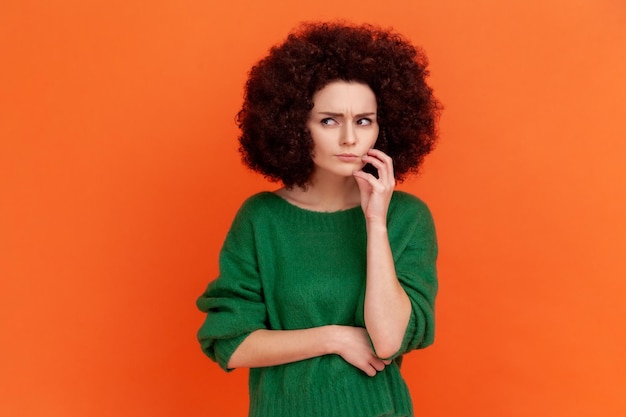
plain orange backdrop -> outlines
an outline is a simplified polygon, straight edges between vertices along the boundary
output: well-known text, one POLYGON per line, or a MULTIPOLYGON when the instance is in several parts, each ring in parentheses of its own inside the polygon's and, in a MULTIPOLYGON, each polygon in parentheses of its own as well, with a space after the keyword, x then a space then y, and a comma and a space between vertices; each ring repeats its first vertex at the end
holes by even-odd
POLYGON ((166 0, 58 1, 4 0, 0 22, 0 416, 152 416, 245 416, 247 407, 246 370, 226 374, 202 355, 194 336, 203 318, 193 303, 217 272, 217 255, 228 226, 243 199, 255 192, 276 187, 245 169, 238 161, 235 118, 248 68, 300 21, 339 18, 393 27, 424 48, 430 58, 431 82, 445 107, 440 126, 441 142, 418 176, 400 186, 426 200, 435 215, 440 243, 440 294, 437 306, 437 339, 434 346, 408 355, 403 369, 414 398, 416 416, 515 417, 594 416, 619 417, 626 415, 626 260, 626 122, 626 4, 619 0, 456 0, 234 1, 166 0))

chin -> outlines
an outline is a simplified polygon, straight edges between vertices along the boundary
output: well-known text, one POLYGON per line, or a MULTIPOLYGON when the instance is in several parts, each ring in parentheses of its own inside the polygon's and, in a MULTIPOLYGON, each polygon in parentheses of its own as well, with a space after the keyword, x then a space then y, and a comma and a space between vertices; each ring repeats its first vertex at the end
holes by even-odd
POLYGON ((320 168, 317 172, 320 176, 320 178, 329 178, 334 177, 349 178, 353 178, 353 172, 362 169, 363 164, 359 163, 360 164, 343 164, 340 166, 334 166, 326 168, 320 168))

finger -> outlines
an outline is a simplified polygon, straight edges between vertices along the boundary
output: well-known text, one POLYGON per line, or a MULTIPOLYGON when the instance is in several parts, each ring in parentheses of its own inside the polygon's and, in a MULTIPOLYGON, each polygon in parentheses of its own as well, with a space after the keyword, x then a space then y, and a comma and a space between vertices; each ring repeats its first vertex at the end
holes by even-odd
POLYGON ((361 171, 355 171, 353 175, 357 181, 361 194, 361 201, 363 202, 368 200, 364 200, 374 193, 379 194, 386 192, 384 191, 389 188, 389 187, 380 181, 376 177, 371 174, 361 171))
POLYGON ((381 160, 386 162, 387 163, 392 163, 393 161, 391 157, 384 152, 378 149, 373 148, 369 150, 368 149, 367 154, 370 155, 374 156, 381 160))
POLYGON ((383 360, 383 362, 386 366, 387 365, 391 364, 392 360, 383 360))
POLYGON ((386 365, 382 362, 384 361, 377 360, 375 361, 373 361, 372 365, 377 371, 381 371, 384 370, 385 366, 386 365))
POLYGON ((390 184, 395 185, 395 180, 393 164, 393 159, 389 156, 383 152, 378 150, 374 150, 375 152, 375 156, 379 158, 383 163, 383 169, 387 177, 390 184))
POLYGON ((393 184, 395 180, 393 166, 393 160, 389 156, 378 150, 372 149, 366 154, 362 157, 363 162, 368 163, 372 165, 378 170, 379 178, 386 183, 393 184))
MULTIPOLYGON (((361 180, 373 187, 377 185, 378 180, 372 175, 361 170, 359 171, 355 171, 354 170, 353 175, 357 180, 358 183, 360 179, 361 180)), ((365 184, 359 184, 361 186, 365 184)))
POLYGON ((381 181, 385 182, 388 177, 388 169, 385 165, 384 162, 372 156, 364 155, 362 158, 362 162, 366 165, 368 164, 375 168, 376 172, 376 177, 381 181))
POLYGON ((366 369, 363 369, 366 374, 371 377, 375 376, 377 373, 376 369, 374 368, 370 365, 371 366, 367 366, 366 369))
POLYGON ((393 184, 389 184, 384 178, 377 178, 373 175, 362 171, 354 171, 353 176, 358 180, 356 182, 363 181, 363 184, 358 184, 363 192, 365 189, 365 183, 369 184, 369 189, 365 190, 369 192, 382 193, 386 193, 384 192, 393 189, 393 184))
POLYGON ((361 157, 362 161, 366 164, 369 163, 373 166, 378 170, 381 171, 379 170, 385 169, 385 161, 384 161, 377 157, 373 155, 370 155, 366 154, 361 157))

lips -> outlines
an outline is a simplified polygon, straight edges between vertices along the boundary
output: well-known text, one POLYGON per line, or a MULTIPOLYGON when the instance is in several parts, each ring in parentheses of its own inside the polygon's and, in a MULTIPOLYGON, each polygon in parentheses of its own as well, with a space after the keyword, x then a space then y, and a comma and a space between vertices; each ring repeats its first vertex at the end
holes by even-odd
POLYGON ((349 153, 342 153, 344 154, 340 154, 336 155, 339 160, 346 162, 355 162, 360 159, 359 158, 357 155, 349 153))

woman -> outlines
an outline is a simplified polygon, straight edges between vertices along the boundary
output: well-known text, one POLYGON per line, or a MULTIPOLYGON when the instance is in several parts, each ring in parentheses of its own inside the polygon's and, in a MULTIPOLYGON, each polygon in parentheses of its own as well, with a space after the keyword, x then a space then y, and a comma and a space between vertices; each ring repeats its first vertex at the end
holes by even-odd
POLYGON ((395 182, 416 171, 436 140, 435 122, 440 108, 426 82, 426 56, 397 34, 368 25, 354 26, 335 23, 304 24, 251 69, 238 122, 241 131, 240 148, 245 164, 272 180, 281 182, 283 187, 273 192, 263 192, 249 198, 239 210, 220 253, 220 275, 197 301, 198 307, 208 315, 198 334, 204 352, 224 369, 250 368, 250 417, 303 416, 340 417, 413 416, 411 400, 399 368, 403 353, 431 345, 434 337, 434 303, 437 290, 436 267, 437 245, 432 217, 426 205, 412 195, 394 190, 395 182))

